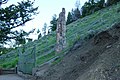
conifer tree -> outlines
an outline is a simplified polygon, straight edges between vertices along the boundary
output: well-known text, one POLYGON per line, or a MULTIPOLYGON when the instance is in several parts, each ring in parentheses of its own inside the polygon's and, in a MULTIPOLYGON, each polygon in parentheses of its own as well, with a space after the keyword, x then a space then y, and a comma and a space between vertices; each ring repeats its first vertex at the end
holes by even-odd
POLYGON ((67 20, 66 25, 67 25, 73 22, 72 15, 69 11, 68 13, 67 20))
POLYGON ((44 37, 46 35, 47 25, 47 23, 44 23, 44 25, 42 29, 44 37))
POLYGON ((55 31, 57 27, 57 16, 58 15, 54 14, 51 21, 50 22, 50 27, 52 31, 55 31))
POLYGON ((75 20, 76 20, 80 18, 81 16, 79 8, 77 8, 74 10, 75 20))
MULTIPOLYGON (((14 31, 12 30, 18 27, 22 26, 27 22, 33 19, 33 17, 31 16, 38 14, 37 9, 38 11, 38 7, 33 8, 35 7, 33 7, 34 3, 35 2, 32 2, 29 0, 25 1, 18 2, 18 4, 16 5, 13 4, 5 8, 1 8, 0 11, 0 44, 4 44, 8 42, 9 41, 14 40, 18 40, 19 42, 19 38, 22 36, 26 36, 24 35, 20 35, 18 34, 22 34, 18 32, 20 31, 15 30, 17 31, 14 31)), ((29 32, 30 34, 32 31, 28 32, 27 34, 27 36, 29 32)))

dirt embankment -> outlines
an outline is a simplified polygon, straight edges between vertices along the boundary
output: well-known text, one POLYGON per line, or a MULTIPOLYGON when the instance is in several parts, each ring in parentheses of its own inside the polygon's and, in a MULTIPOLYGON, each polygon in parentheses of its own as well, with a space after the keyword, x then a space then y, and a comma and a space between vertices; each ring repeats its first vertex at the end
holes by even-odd
POLYGON ((88 41, 83 44, 82 47, 80 47, 75 50, 70 51, 64 58, 61 62, 54 66, 50 66, 42 75, 37 75, 40 76, 35 79, 38 80, 120 80, 120 45, 120 38, 119 40, 120 34, 120 23, 113 25, 112 28, 109 29, 105 31, 101 32, 88 41))

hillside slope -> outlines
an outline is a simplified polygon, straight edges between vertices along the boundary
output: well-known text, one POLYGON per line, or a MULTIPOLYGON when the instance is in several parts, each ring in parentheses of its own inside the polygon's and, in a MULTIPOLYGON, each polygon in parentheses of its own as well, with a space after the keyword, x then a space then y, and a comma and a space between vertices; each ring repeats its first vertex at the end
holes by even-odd
MULTIPOLYGON (((114 5, 101 10, 94 13, 94 14, 87 16, 72 23, 68 25, 67 26, 66 38, 67 42, 67 46, 62 52, 58 54, 55 52, 56 38, 56 33, 54 32, 40 39, 33 42, 30 42, 26 44, 25 45, 20 47, 19 49, 24 50, 24 49, 29 51, 31 49, 35 46, 34 45, 36 46, 36 67, 47 62, 48 62, 57 56, 61 56, 65 53, 67 53, 70 49, 71 51, 68 55, 72 55, 73 52, 72 51, 75 50, 76 50, 76 48, 81 46, 81 41, 82 39, 83 41, 83 42, 88 40, 92 37, 98 33, 111 27, 112 27, 111 25, 115 24, 113 23, 118 23, 120 20, 120 2, 116 5, 114 5)), ((18 49, 15 50, 10 52, 4 55, 0 56, 0 68, 11 68, 15 67, 18 61, 18 49)), ((86 50, 88 51, 94 47, 88 43, 90 42, 86 42, 82 45, 84 45, 86 44, 91 47, 83 46, 86 48, 82 49, 81 49, 83 53, 84 54, 86 50)), ((60 58, 55 64, 61 60, 60 58)), ((73 61, 74 64, 74 59, 72 60, 69 61, 71 62, 73 61)), ((75 52, 75 53, 79 55, 79 53, 75 52)), ((30 58, 26 60, 31 60, 31 58, 30 58)), ((95 54, 96 56, 99 54, 95 54)), ((83 56, 83 60, 84 62, 84 58, 83 56)), ((68 64, 70 63, 68 62, 67 62, 68 64)), ((73 64, 72 66, 74 66, 73 64)))
POLYGON ((90 15, 75 22, 67 26, 67 35, 68 35, 67 39, 69 43, 73 43, 72 47, 62 60, 61 62, 56 65, 49 66, 47 65, 41 67, 43 68, 39 68, 35 76, 36 76, 36 80, 118 80, 120 79, 119 74, 120 76, 120 63, 119 65, 120 59, 120 54, 119 56, 120 50, 120 38, 119 40, 120 34, 120 3, 118 3, 118 4, 99 11, 94 14, 90 15), (72 36, 72 38, 68 38, 72 36), (95 37, 92 36, 96 35, 95 36, 95 37), (73 35, 74 32, 74 37, 73 35))
POLYGON ((120 80, 120 45, 120 23, 112 25, 112 28, 108 29, 97 34, 96 36, 89 40, 85 42, 84 42, 83 46, 71 51, 65 56, 61 62, 54 66, 51 66, 44 71, 43 73, 39 74, 36 80, 120 80))

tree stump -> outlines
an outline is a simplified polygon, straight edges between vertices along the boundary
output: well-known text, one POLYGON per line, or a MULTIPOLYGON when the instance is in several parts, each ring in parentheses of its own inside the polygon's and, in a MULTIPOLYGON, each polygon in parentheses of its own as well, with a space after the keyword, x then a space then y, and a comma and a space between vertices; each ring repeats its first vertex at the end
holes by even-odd
POLYGON ((59 17, 57 23, 56 37, 57 38, 56 51, 57 52, 59 52, 63 50, 66 46, 66 36, 65 38, 66 31, 66 27, 65 14, 65 8, 62 8, 62 11, 59 15, 59 17))

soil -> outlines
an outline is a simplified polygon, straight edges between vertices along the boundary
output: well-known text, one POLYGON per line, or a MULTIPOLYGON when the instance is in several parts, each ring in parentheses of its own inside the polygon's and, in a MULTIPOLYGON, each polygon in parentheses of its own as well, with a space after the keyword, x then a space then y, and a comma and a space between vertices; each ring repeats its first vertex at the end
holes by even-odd
POLYGON ((89 40, 85 42, 84 42, 82 46, 78 46, 77 49, 74 49, 70 50, 68 54, 66 55, 65 56, 61 62, 53 66, 54 65, 49 66, 42 74, 43 75, 38 75, 36 78, 36 80, 120 80, 120 45, 120 23, 116 24, 114 24, 111 28, 105 31, 103 31, 99 33, 95 36, 89 40))

